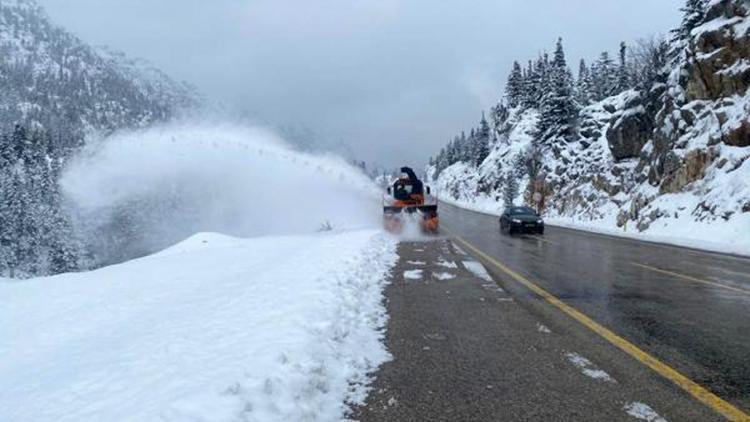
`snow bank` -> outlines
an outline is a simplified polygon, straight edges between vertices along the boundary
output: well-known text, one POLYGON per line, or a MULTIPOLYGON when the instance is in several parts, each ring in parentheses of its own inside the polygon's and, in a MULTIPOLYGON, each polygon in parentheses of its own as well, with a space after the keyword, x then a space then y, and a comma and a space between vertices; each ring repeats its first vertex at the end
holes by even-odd
POLYGON ((345 416, 346 404, 363 402, 369 373, 389 357, 380 339, 385 320, 382 292, 384 280, 396 260, 394 239, 377 231, 365 230, 345 233, 265 238, 244 240, 216 234, 199 234, 156 255, 82 274, 72 274, 0 284, 0 328, 0 420, 7 421, 264 421, 339 420, 345 416))
POLYGON ((218 232, 240 237, 310 233, 330 224, 334 229, 372 228, 380 225, 379 190, 365 175, 339 158, 328 156, 315 156, 294 151, 275 135, 259 129, 208 125, 174 125, 140 131, 120 133, 99 142, 95 142, 69 164, 62 180, 64 192, 77 209, 81 227, 85 229, 93 249, 101 255, 99 259, 105 263, 122 261, 151 253, 180 241, 197 232, 218 232))
POLYGON ((667 244, 736 255, 750 256, 750 237, 747 232, 750 227, 750 215, 745 214, 733 217, 731 222, 697 222, 688 216, 659 220, 646 231, 641 233, 634 228, 616 228, 614 218, 598 220, 581 220, 570 217, 558 217, 546 219, 547 224, 614 236, 629 238, 644 241, 667 244))

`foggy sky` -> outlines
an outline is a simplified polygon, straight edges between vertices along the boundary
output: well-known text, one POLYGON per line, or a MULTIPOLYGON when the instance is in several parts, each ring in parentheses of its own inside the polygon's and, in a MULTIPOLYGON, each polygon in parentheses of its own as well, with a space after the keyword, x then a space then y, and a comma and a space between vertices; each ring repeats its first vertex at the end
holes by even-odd
POLYGON ((106 44, 134 56, 145 58, 176 78, 191 82, 210 98, 270 123, 302 125, 331 138, 344 140, 359 158, 392 166, 404 163, 422 164, 456 133, 477 123, 483 111, 499 100, 508 71, 514 59, 526 61, 544 50, 551 51, 558 36, 563 38, 569 65, 575 70, 580 58, 593 59, 604 49, 616 53, 619 43, 655 34, 664 34, 679 22, 682 0, 498 0, 456 1, 410 0, 39 0, 54 20, 91 44, 106 44))

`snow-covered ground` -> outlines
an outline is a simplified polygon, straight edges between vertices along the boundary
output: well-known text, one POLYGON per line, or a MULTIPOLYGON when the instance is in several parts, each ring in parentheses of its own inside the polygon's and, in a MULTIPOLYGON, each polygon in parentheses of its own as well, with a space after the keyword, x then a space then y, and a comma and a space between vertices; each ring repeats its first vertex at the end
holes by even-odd
POLYGON ((10 422, 57 421, 270 421, 339 420, 346 416, 347 403, 362 403, 367 391, 368 374, 389 358, 380 338, 386 318, 382 294, 386 277, 396 260, 394 239, 374 229, 316 234, 243 239, 208 233, 198 234, 166 250, 144 258, 90 272, 21 281, 0 280, 0 420, 10 422))
POLYGON ((91 140, 86 149, 68 163, 62 182, 66 200, 77 213, 82 235, 99 264, 118 263, 94 271, 20 281, 0 280, 0 421, 329 421, 345 419, 349 405, 365 401, 370 374, 389 357, 381 339, 386 318, 382 292, 396 258, 396 239, 381 231, 379 188, 360 171, 337 157, 301 153, 267 130, 226 125, 176 124, 116 134, 100 141, 91 140))

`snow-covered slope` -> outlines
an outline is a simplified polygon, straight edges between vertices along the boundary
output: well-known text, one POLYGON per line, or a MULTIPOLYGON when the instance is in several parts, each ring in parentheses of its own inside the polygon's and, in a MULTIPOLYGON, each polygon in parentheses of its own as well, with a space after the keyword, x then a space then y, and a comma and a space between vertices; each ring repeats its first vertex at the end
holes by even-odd
POLYGON ((20 282, 0 279, 0 392, 0 421, 49 421, 264 421, 341 420, 350 404, 364 400, 369 373, 389 357, 381 341, 385 318, 382 293, 384 278, 395 261, 395 240, 377 231, 364 231, 316 235, 241 239, 208 233, 200 234, 153 256, 87 273, 33 279, 20 282))

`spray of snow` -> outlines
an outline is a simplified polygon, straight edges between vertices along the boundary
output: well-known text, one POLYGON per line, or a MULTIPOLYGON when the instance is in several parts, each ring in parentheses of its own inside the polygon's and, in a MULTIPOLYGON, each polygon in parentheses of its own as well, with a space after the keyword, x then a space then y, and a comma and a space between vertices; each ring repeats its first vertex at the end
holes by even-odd
POLYGON ((434 235, 426 234, 423 230, 421 225, 422 215, 418 213, 409 214, 404 212, 400 215, 402 227, 401 231, 397 236, 400 241, 409 242, 424 242, 436 239, 434 235))
POLYGON ((365 175, 339 158, 328 156, 315 156, 294 151, 272 133, 260 129, 210 125, 172 125, 134 132, 119 133, 91 145, 70 163, 62 181, 64 191, 75 207, 102 261, 109 262, 120 261, 159 250, 198 232, 208 231, 243 237, 308 233, 318 231, 377 227, 380 222, 377 188, 365 175))

